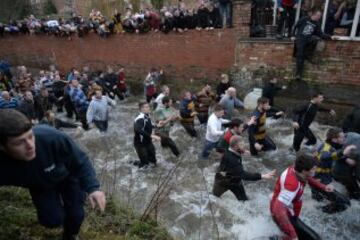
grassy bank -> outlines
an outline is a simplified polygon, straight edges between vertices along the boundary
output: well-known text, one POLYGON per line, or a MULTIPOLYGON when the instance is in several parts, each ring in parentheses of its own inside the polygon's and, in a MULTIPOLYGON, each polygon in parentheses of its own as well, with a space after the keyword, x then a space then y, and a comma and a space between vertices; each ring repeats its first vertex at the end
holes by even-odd
MULTIPOLYGON (((121 240, 130 239, 136 240, 147 239, 166 240, 171 238, 166 231, 158 225, 155 221, 151 220, 144 222, 140 222, 138 216, 130 209, 120 206, 117 202, 110 198, 108 201, 106 212, 102 213, 86 209, 87 215, 82 227, 80 235, 81 239, 86 240, 121 240)), ((2 187, 0 190, 0 240, 61 240, 61 229, 47 229, 39 225, 37 220, 36 211, 32 204, 28 191, 20 188, 10 187, 2 187)))

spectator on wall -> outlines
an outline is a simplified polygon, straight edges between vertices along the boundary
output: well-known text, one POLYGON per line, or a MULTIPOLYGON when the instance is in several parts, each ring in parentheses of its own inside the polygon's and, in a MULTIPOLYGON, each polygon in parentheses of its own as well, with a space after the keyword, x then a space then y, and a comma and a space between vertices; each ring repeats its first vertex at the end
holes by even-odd
POLYGON ((296 9, 298 5, 298 0, 277 0, 278 6, 278 10, 280 14, 280 17, 279 22, 277 28, 277 36, 276 34, 277 39, 279 39, 283 38, 284 34, 284 29, 287 30, 287 34, 285 34, 285 36, 290 37, 291 35, 292 29, 295 19, 296 9))
POLYGON ((320 24, 320 20, 322 16, 322 12, 319 10, 313 10, 310 14, 310 16, 307 16, 299 20, 294 29, 294 33, 296 34, 295 48, 296 64, 296 74, 295 78, 298 80, 302 80, 303 78, 304 63, 305 59, 312 61, 311 60, 318 41, 321 39, 334 39, 336 38, 322 32, 320 24))
POLYGON ((232 0, 219 0, 219 4, 220 18, 221 26, 224 27, 225 25, 229 28, 232 27, 232 0), (226 21, 224 22, 224 17, 226 21))

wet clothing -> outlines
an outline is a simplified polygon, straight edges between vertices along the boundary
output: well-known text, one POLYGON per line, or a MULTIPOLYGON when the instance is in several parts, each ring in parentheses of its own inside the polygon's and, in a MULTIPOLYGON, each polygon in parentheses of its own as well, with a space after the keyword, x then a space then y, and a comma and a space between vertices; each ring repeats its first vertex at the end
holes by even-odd
POLYGON ((55 118, 53 122, 50 122, 46 119, 48 118, 43 118, 40 122, 40 124, 45 124, 53 127, 57 129, 64 128, 76 128, 79 126, 73 123, 62 121, 61 119, 55 118))
POLYGON ((220 118, 215 115, 215 113, 212 113, 207 124, 207 129, 205 139, 212 142, 218 142, 223 134, 224 134, 224 131, 222 129, 222 125, 230 122, 229 120, 220 118))
MULTIPOLYGON (((332 182, 332 170, 333 166, 336 161, 344 161, 347 157, 343 155, 343 146, 339 144, 325 142, 319 146, 316 153, 316 157, 318 162, 314 178, 319 180, 322 184, 327 185, 332 182)), ((339 201, 332 193, 328 193, 314 188, 312 188, 312 198, 321 202, 324 198, 329 200, 330 202, 328 205, 323 207, 323 210, 329 213, 339 212, 340 211, 344 211, 347 207, 343 201, 339 201)))
POLYGON ((154 107, 152 107, 156 110, 159 108, 164 108, 164 106, 162 102, 162 101, 165 96, 165 94, 164 93, 160 93, 156 98, 154 101, 154 107))
POLYGON ((48 228, 63 226, 64 230, 64 237, 78 234, 82 223, 85 217, 84 205, 86 197, 86 195, 81 188, 78 180, 73 178, 69 178, 53 190, 43 191, 39 191, 35 189, 30 190, 32 201, 36 209, 39 223, 48 228))
POLYGON ((100 100, 96 97, 94 95, 91 101, 87 110, 86 116, 88 124, 94 123, 97 128, 101 131, 107 131, 109 115, 110 106, 114 106, 115 105, 115 101, 106 96, 102 96, 100 100))
POLYGON ((294 132, 293 148, 297 151, 299 150, 302 142, 305 136, 308 140, 309 141, 305 144, 308 145, 315 145, 316 143, 316 138, 312 132, 309 127, 314 120, 318 111, 326 112, 330 112, 330 110, 326 108, 317 105, 317 104, 311 102, 307 104, 306 104, 296 107, 293 111, 293 121, 298 123, 299 125, 299 129, 295 129, 294 132))
POLYGON ((294 33, 296 33, 295 49, 296 53, 296 76, 301 80, 303 76, 304 62, 306 58, 311 58, 316 47, 317 43, 320 39, 331 39, 331 36, 322 32, 320 23, 312 20, 307 16, 298 21, 294 29, 294 33))
POLYGON ((88 123, 86 117, 87 109, 89 105, 89 103, 85 94, 82 89, 78 88, 80 87, 74 88, 75 87, 70 87, 69 91, 69 95, 74 107, 77 114, 77 116, 80 120, 84 129, 86 130, 90 127, 88 127, 88 123))
POLYGON ((141 167, 149 164, 150 162, 156 164, 157 159, 156 161, 155 149, 154 144, 153 146, 151 135, 152 135, 153 127, 154 127, 148 114, 140 113, 137 117, 134 122, 134 146, 140 160, 140 164, 139 167, 141 167))
POLYGON ((70 87, 69 93, 71 100, 73 103, 77 111, 84 110, 86 111, 88 107, 89 103, 86 96, 84 92, 81 88, 77 87, 78 88, 70 87))
POLYGON ((332 177, 331 173, 333 166, 334 162, 340 160, 342 161, 346 159, 346 156, 343 155, 343 146, 338 144, 325 142, 320 145, 317 150, 316 155, 316 156, 318 163, 316 170, 315 178, 320 179, 321 183, 325 184, 326 185, 332 182, 332 177))
MULTIPOLYGON (((175 156, 179 156, 181 154, 180 153, 175 143, 170 137, 169 133, 171 127, 173 123, 169 122, 162 127, 158 127, 155 131, 156 134, 161 137, 161 146, 167 148, 165 147, 169 147, 172 152, 175 156)), ((156 122, 163 121, 167 120, 175 114, 174 109, 170 108, 160 107, 158 107, 154 113, 154 117, 156 122)))
POLYGON ((210 107, 212 102, 215 98, 215 95, 212 93, 211 92, 207 93, 199 92, 196 96, 195 107, 195 111, 199 113, 198 114, 197 116, 201 124, 203 124, 207 122, 209 115, 209 107, 210 107))
POLYGON ((202 158, 208 158, 210 154, 211 150, 217 146, 220 139, 224 132, 222 129, 222 124, 228 123, 229 121, 230 120, 223 119, 216 116, 215 113, 212 113, 208 120, 206 133, 205 140, 205 144, 202 153, 202 158))
MULTIPOLYGON (((359 167, 360 153, 358 149, 352 153, 349 157, 357 162, 357 166, 351 166, 345 162, 346 158, 344 157, 335 162, 333 168, 332 174, 334 179, 339 182, 343 184, 346 188, 349 194, 350 198, 360 199, 360 188, 357 182, 357 178, 359 178, 359 167)), ((360 134, 354 133, 347 133, 345 142, 344 146, 352 145, 353 144, 359 147, 360 139, 360 134)))
POLYGON ((360 134, 360 107, 354 107, 352 111, 347 115, 343 123, 343 128, 344 132, 356 132, 360 134))
MULTIPOLYGON (((294 227, 294 221, 295 219, 299 220, 299 218, 302 206, 302 197, 306 183, 299 180, 296 174, 294 167, 293 166, 286 169, 277 180, 276 183, 273 196, 270 205, 270 209, 273 219, 280 229, 287 236, 283 239, 292 239, 298 237, 298 233, 296 228, 296 224, 294 227)), ((310 177, 311 178, 306 179, 310 186, 320 190, 325 191, 325 185, 321 183, 310 177)), ((304 238, 302 239, 314 239, 314 238, 304 238)), ((316 240, 321 238, 315 238, 316 240)))
POLYGON ((231 119, 233 116, 233 112, 235 108, 244 108, 244 105, 242 101, 235 97, 232 97, 226 94, 220 99, 219 103, 224 109, 225 113, 223 118, 226 119, 231 120, 231 119))
POLYGON ((0 186, 8 185, 24 187, 30 189, 30 193, 37 211, 40 223, 48 227, 64 226, 64 231, 73 234, 78 234, 84 215, 83 207, 85 194, 99 190, 100 185, 98 181, 93 167, 88 157, 69 136, 53 128, 43 125, 38 125, 32 128, 35 136, 36 155, 35 159, 28 161, 23 161, 12 159, 3 152, 0 151, 0 186))
POLYGON ((192 137, 196 137, 197 135, 197 133, 194 127, 194 116, 191 116, 192 112, 194 112, 195 107, 195 103, 193 102, 197 99, 193 96, 191 100, 185 99, 184 98, 180 104, 180 113, 181 119, 180 121, 182 125, 188 134, 192 137))
POLYGON ((213 190, 213 194, 218 197, 228 190, 232 191, 238 200, 244 200, 242 201, 248 200, 244 187, 241 180, 256 181, 261 180, 261 173, 253 173, 245 171, 243 167, 242 162, 241 154, 229 148, 222 157, 220 165, 216 174, 215 175, 215 180, 213 190))
POLYGON ((276 150, 276 146, 275 144, 270 137, 266 135, 266 121, 267 113, 265 112, 261 112, 257 109, 256 108, 252 115, 256 117, 256 124, 252 125, 248 128, 249 138, 250 147, 250 151, 252 155, 257 155, 258 151, 256 150, 255 145, 257 143, 263 145, 262 151, 276 150))

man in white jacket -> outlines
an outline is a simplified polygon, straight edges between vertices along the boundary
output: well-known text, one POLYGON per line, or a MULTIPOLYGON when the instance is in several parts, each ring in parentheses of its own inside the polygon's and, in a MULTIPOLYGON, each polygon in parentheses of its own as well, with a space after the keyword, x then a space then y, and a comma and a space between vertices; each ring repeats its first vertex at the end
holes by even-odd
POLYGON ((115 101, 106 96, 102 94, 102 89, 103 88, 99 87, 95 89, 95 95, 93 96, 89 106, 87 112, 86 116, 88 124, 92 127, 95 126, 102 132, 106 132, 108 127, 109 111, 110 106, 114 106, 115 105, 115 101))
POLYGON ((224 116, 224 109, 221 105, 216 105, 214 109, 214 111, 210 116, 207 123, 207 127, 205 143, 202 153, 202 157, 203 159, 207 159, 209 157, 211 150, 215 148, 224 132, 222 129, 222 124, 229 123, 230 121, 231 120, 222 119, 222 116, 224 116))

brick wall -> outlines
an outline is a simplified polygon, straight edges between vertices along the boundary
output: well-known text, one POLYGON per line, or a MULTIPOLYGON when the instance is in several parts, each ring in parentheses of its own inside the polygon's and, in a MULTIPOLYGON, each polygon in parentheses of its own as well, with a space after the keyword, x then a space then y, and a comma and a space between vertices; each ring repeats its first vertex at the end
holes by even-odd
MULTIPOLYGON (((275 69, 288 80, 293 78, 294 61, 292 57, 293 49, 293 43, 284 41, 259 40, 249 39, 251 40, 240 39, 236 46, 236 40, 239 33, 235 30, 226 29, 209 32, 203 32, 192 31, 182 34, 171 33, 166 35, 161 33, 150 33, 143 35, 135 35, 127 34, 114 36, 108 39, 102 39, 97 35, 91 34, 81 39, 75 37, 70 41, 65 39, 48 36, 30 36, 8 37, 0 39, 0 57, 9 59, 14 65, 23 64, 36 68, 45 67, 52 63, 56 63, 61 70, 66 71, 72 67, 80 67, 84 65, 89 65, 98 68, 104 69, 107 64, 111 64, 125 66, 130 76, 137 78, 142 77, 153 66, 163 68, 171 78, 188 80, 192 78, 197 79, 216 79, 220 73, 226 71, 235 64, 241 68, 245 67, 250 70, 255 71, 262 67, 275 69)), ((318 82, 360 85, 360 42, 344 41, 327 41, 324 50, 315 58, 319 64, 315 65, 305 63, 305 76, 307 80, 318 82)))
MULTIPOLYGON (((316 53, 314 60, 318 63, 316 64, 305 63, 305 79, 309 81, 325 83, 334 83, 354 85, 360 85, 360 42, 348 41, 327 41, 323 50, 316 53)), ((295 66, 295 59, 293 59, 293 42, 262 40, 247 40, 243 39, 238 42, 236 53, 236 65, 240 67, 246 67, 247 69, 255 71, 260 68, 271 68, 275 69, 286 79, 292 79, 295 66)))
POLYGON ((127 34, 113 36, 107 39, 102 39, 98 35, 91 33, 83 38, 75 37, 71 40, 49 36, 25 36, 0 38, 0 57, 9 59, 14 65, 23 64, 32 67, 45 67, 54 62, 60 70, 67 71, 73 66, 78 67, 89 65, 95 68, 105 69, 106 64, 125 66, 130 76, 143 78, 145 73, 153 66, 163 68, 167 75, 174 78, 187 80, 191 78, 198 79, 215 79, 222 72, 227 70, 233 65, 236 40, 235 33, 231 30, 226 30, 203 31, 199 32, 194 30, 182 34, 172 33, 167 34, 159 33, 148 33, 143 35, 127 34))

